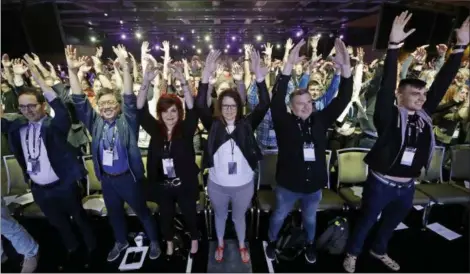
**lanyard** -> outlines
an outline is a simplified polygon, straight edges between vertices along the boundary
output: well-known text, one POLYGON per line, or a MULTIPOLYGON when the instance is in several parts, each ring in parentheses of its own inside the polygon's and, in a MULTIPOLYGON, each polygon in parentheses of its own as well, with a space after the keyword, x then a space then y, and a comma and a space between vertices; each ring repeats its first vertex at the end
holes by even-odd
POLYGON ((407 139, 407 144, 412 146, 416 146, 418 142, 419 135, 421 131, 421 128, 417 127, 419 126, 415 124, 418 122, 409 122, 407 125, 407 132, 408 130, 407 139), (412 141, 412 138, 412 131, 414 131, 414 137, 412 141))
POLYGON ((228 127, 226 127, 226 130, 229 135, 230 135, 230 139, 229 139, 231 147, 232 162, 233 160, 234 162, 234 153, 235 143, 232 137, 230 132, 229 131, 228 127))
POLYGON ((113 151, 114 148, 117 131, 117 126, 115 123, 113 133, 111 140, 111 142, 108 138, 107 135, 108 135, 107 133, 109 129, 109 125, 107 124, 105 124, 104 129, 104 133, 102 138, 104 143, 105 140, 108 141, 109 145, 109 150, 113 151))
POLYGON ((170 155, 171 148, 172 144, 172 141, 164 141, 163 152, 163 158, 171 158, 170 155))
MULTIPOLYGON (((311 128, 312 127, 308 126, 310 123, 310 119, 309 117, 306 121, 307 125, 308 129, 308 136, 304 136, 304 131, 302 127, 301 121, 299 120, 297 124, 298 124, 299 129, 301 133, 301 137, 304 139, 304 143, 312 143, 312 139, 311 128), (310 140, 305 140, 307 139, 304 137, 306 137, 310 140)), ((305 121, 304 124, 305 126, 305 121)))
POLYGON ((41 144, 40 139, 41 141, 41 136, 40 134, 38 138, 36 138, 36 125, 34 124, 29 124, 27 130, 25 138, 26 145, 28 157, 30 159, 36 160, 40 157, 41 151, 41 144), (33 155, 36 155, 36 139, 38 142, 38 153, 36 157, 34 158, 33 159, 31 152, 30 154, 29 136, 31 125, 33 129, 33 155))

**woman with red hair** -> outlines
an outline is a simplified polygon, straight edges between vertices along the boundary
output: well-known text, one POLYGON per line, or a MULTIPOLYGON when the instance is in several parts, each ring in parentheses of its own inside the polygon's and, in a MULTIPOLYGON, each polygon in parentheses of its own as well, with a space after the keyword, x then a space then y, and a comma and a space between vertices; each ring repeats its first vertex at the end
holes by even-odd
POLYGON ((180 81, 184 91, 184 98, 186 106, 186 115, 184 115, 183 102, 174 94, 165 94, 160 97, 157 103, 157 120, 150 114, 147 101, 147 95, 151 80, 155 78, 156 72, 150 64, 146 70, 137 100, 137 107, 139 111, 138 119, 141 126, 151 137, 148 150, 147 169, 148 183, 153 184, 158 183, 159 204, 162 232, 167 244, 166 254, 170 257, 173 253, 173 221, 175 213, 175 202, 177 202, 186 222, 187 227, 191 235, 191 255, 195 254, 198 249, 198 239, 196 203, 198 194, 198 177, 199 169, 195 162, 195 154, 193 144, 193 136, 197 126, 198 116, 193 107, 193 97, 181 70, 177 68, 174 76, 180 81))

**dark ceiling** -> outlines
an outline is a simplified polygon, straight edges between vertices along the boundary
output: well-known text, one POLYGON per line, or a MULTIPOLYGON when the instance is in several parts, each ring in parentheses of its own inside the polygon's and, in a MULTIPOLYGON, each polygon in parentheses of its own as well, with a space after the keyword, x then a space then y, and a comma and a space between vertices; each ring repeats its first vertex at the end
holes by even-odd
POLYGON ((65 36, 74 36, 81 40, 93 37, 93 42, 104 42, 103 40, 119 40, 123 34, 127 40, 148 40, 154 42, 168 40, 175 42, 184 40, 192 43, 203 42, 206 35, 210 35, 211 42, 216 44, 228 41, 254 42, 259 35, 262 41, 269 41, 277 43, 284 42, 287 37, 294 37, 298 32, 302 32, 302 36, 321 33, 325 35, 340 35, 347 32, 348 28, 375 28, 377 17, 382 3, 400 3, 415 7, 420 7, 446 13, 456 13, 459 5, 469 5, 468 1, 436 0, 318 0, 314 1, 282 0, 255 1, 251 0, 190 1, 136 0, 114 0, 40 1, 8 0, 2 2, 2 7, 13 7, 20 4, 27 5, 45 2, 56 2, 60 20, 65 36), (136 37, 137 32, 141 37, 136 37))

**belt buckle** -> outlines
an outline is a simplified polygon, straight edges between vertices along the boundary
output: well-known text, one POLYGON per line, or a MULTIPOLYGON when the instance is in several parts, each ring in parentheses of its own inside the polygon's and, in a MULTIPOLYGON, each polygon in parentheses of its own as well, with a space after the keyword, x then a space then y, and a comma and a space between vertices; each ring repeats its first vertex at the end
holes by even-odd
POLYGON ((181 185, 181 180, 178 178, 176 178, 171 181, 172 186, 176 187, 180 185, 181 185))

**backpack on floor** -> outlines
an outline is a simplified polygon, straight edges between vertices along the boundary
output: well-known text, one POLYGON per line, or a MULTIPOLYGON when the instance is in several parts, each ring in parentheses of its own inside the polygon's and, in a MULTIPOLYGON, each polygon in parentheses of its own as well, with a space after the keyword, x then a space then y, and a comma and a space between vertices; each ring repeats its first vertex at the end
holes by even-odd
POLYGON ((327 228, 317 240, 317 250, 325 250, 333 255, 338 255, 343 253, 345 249, 347 242, 349 234, 349 224, 346 218, 340 217, 336 217, 328 223, 327 228))
POLYGON ((278 251, 277 257, 282 260, 288 261, 292 261, 302 254, 304 250, 305 242, 307 238, 306 234, 299 224, 291 216, 291 221, 287 223, 281 231, 277 243, 276 248, 278 251))
POLYGON ((189 233, 188 231, 187 233, 185 228, 184 223, 181 219, 182 216, 176 216, 174 219, 174 234, 173 238, 174 256, 177 255, 175 256, 186 258, 188 255, 190 250, 191 242, 191 238, 189 233))

